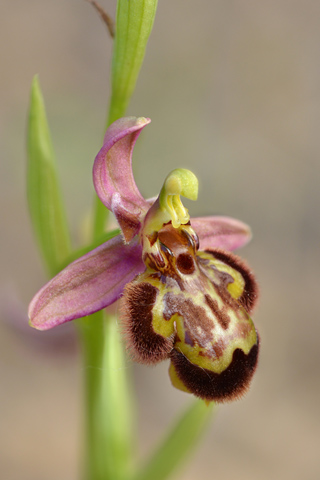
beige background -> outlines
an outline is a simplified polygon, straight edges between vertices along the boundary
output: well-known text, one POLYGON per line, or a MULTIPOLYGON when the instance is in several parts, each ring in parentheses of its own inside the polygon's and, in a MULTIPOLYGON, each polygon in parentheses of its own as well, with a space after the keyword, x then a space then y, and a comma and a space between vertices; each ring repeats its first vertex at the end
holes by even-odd
MULTIPOLYGON (((139 187, 148 197, 157 194, 163 179, 170 169, 180 166, 192 168, 202 181, 199 202, 189 206, 192 214, 222 213, 242 219, 252 226, 255 240, 241 252, 256 272, 260 282, 262 295, 255 319, 262 341, 260 365, 248 397, 239 402, 221 407, 194 459, 181 472, 181 479, 210 478, 258 480, 282 479, 299 480, 316 480, 320 478, 319 365, 320 361, 319 284, 319 145, 320 73, 319 52, 320 30, 320 4, 318 0, 271 0, 267 2, 248 0, 160 0, 157 16, 140 80, 128 113, 152 118, 136 151, 134 169, 139 187)), ((82 367, 72 325, 46 334, 35 332, 26 327, 26 307, 31 297, 46 279, 34 245, 26 211, 24 179, 25 171, 25 123, 30 83, 34 73, 39 73, 45 97, 74 240, 79 243, 82 216, 89 210, 93 193, 91 170, 94 157, 100 147, 109 90, 108 82, 111 42, 102 23, 88 3, 78 0, 4 0, 2 4, 0 20, 0 96, 1 210, 0 455, 1 479, 13 480, 77 480, 81 425, 81 383, 82 367)), ((165 426, 191 401, 188 396, 171 388, 166 364, 153 368, 133 367, 139 415, 140 455, 145 455, 163 433, 165 426)), ((112 14, 115 10, 115 0, 100 0, 112 14)))

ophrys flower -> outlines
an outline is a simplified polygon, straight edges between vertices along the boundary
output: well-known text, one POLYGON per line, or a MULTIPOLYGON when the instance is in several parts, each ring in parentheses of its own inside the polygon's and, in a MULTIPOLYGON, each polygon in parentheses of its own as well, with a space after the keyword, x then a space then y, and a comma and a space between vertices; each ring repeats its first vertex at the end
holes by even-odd
POLYGON ((40 290, 31 303, 29 310, 30 322, 34 327, 44 330, 73 319, 88 315, 111 304, 121 297, 120 311, 128 349, 135 360, 150 364, 171 358, 170 375, 173 385, 206 400, 226 401, 238 397, 247 389, 257 364, 259 339, 250 315, 257 297, 257 286, 253 275, 246 265, 230 251, 245 244, 250 239, 250 229, 240 221, 225 217, 206 217, 190 219, 188 212, 181 202, 180 195, 195 200, 198 192, 198 182, 193 173, 184 169, 176 169, 167 176, 158 198, 154 201, 144 199, 134 181, 131 165, 132 150, 140 132, 151 120, 144 118, 127 117, 114 122, 106 132, 103 146, 96 158, 93 170, 94 185, 100 199, 114 214, 120 226, 122 233, 69 265, 40 290))

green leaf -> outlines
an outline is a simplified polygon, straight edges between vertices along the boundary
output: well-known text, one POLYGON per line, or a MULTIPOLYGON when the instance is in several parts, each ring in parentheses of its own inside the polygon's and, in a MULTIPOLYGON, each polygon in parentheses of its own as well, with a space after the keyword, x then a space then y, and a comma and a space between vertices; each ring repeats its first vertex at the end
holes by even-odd
POLYGON ((203 400, 197 400, 184 414, 165 439, 142 470, 134 476, 134 480, 163 480, 169 477, 175 470, 179 466, 183 464, 183 461, 188 461, 190 452, 194 448, 198 442, 211 417, 212 410, 215 404, 212 401, 208 406, 203 400))
POLYGON ((28 166, 27 171, 27 195, 32 224, 40 249, 50 275, 56 274, 60 265, 70 253, 70 241, 63 204, 58 183, 53 149, 42 96, 37 75, 32 84, 28 126, 27 141, 28 166))
POLYGON ((153 26, 157 5, 157 0, 136 0, 132 1, 124 0, 118 0, 117 8, 116 31, 113 55, 112 70, 112 92, 109 115, 108 125, 124 115, 132 94, 134 90, 140 69, 143 61, 148 40, 153 26))

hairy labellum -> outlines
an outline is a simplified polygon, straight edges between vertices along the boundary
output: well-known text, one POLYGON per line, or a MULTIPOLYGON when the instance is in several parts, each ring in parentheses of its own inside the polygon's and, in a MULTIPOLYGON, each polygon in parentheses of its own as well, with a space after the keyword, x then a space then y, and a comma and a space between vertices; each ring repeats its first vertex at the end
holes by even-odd
POLYGON ((122 302, 122 313, 124 330, 127 340, 128 349, 135 361, 151 364, 170 358, 170 377, 174 386, 206 400, 227 401, 241 396, 247 389, 257 364, 259 343, 258 335, 249 314, 253 307, 257 296, 257 287, 254 277, 246 265, 236 256, 220 249, 203 251, 198 251, 199 245, 198 238, 190 224, 174 228, 170 221, 157 232, 143 238, 143 259, 147 269, 126 286, 122 302))

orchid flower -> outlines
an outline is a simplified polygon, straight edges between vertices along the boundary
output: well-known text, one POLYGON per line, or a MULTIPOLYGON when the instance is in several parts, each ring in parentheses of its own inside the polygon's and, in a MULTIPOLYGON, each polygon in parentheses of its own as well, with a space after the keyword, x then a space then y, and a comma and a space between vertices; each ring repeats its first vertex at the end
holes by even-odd
POLYGON ((193 394, 207 401, 228 401, 239 397, 247 390, 257 364, 259 345, 258 334, 249 315, 256 302, 258 291, 254 276, 246 264, 230 251, 245 245, 250 240, 250 228, 243 223, 229 217, 217 216, 190 219, 188 211, 182 203, 180 195, 195 201, 198 193, 198 181, 193 173, 184 169, 173 170, 167 177, 156 200, 145 200, 139 191, 134 180, 131 163, 133 147, 143 128, 151 121, 147 118, 126 117, 115 121, 106 132, 103 145, 94 162, 93 179, 97 195, 103 203, 116 217, 122 233, 73 262, 52 279, 36 294, 29 307, 30 322, 33 327, 44 330, 93 313, 110 305, 120 298, 121 323, 129 352, 134 360, 146 364, 153 364, 170 358, 169 372, 172 383, 176 388, 193 394))

